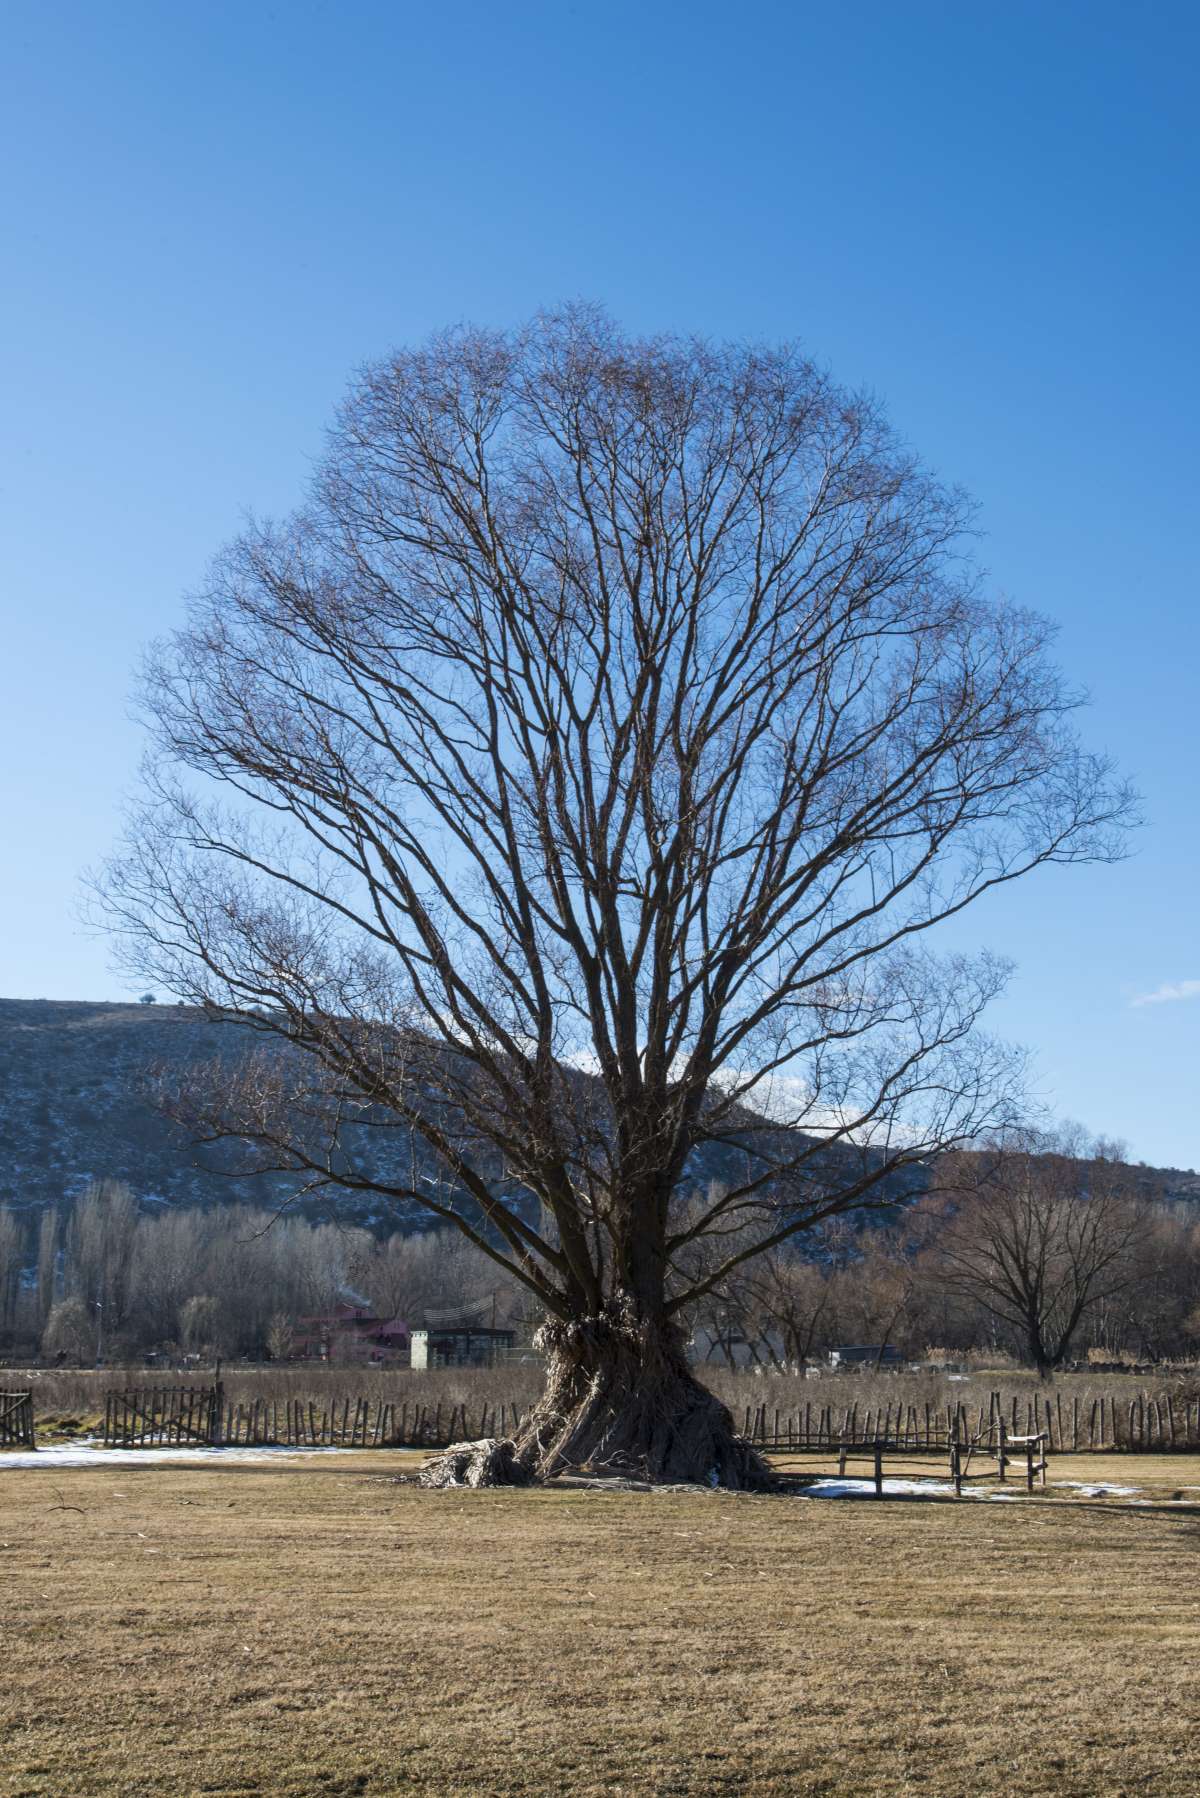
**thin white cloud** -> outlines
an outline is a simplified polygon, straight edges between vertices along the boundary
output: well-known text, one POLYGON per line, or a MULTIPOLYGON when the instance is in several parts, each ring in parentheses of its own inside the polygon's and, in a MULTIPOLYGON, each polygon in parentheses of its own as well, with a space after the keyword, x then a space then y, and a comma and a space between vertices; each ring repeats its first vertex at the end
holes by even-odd
POLYGON ((1130 1004, 1134 1007, 1200 998, 1200 979, 1190 979, 1175 983, 1166 983, 1153 991, 1133 998, 1130 1004))

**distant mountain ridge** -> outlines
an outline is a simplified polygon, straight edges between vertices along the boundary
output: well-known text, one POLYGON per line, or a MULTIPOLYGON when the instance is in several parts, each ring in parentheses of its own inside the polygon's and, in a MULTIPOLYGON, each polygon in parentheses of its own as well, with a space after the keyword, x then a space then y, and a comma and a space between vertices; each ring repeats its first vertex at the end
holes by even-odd
MULTIPOLYGON (((297 1178, 281 1174, 241 1175, 233 1172, 234 1150, 221 1146, 198 1145, 157 1110, 147 1093, 149 1071, 240 1054, 250 1038, 235 1025, 214 1022, 198 1009, 158 1004, 0 1000, 0 1203, 19 1210, 68 1205, 94 1178, 126 1181, 142 1204, 201 1205, 240 1203, 274 1207, 295 1192, 297 1178)), ((342 1194, 337 1213, 348 1222, 371 1221, 371 1206, 361 1195, 342 1194)), ((300 1206, 310 1213, 329 1211, 329 1200, 314 1199, 300 1206)))
MULTIPOLYGON (((239 1054, 250 1038, 235 1025, 214 1023, 198 1010, 175 1005, 0 999, 0 1206, 31 1211, 68 1205, 93 1179, 124 1180, 143 1204, 204 1205, 233 1203, 274 1206, 291 1196, 298 1182, 293 1175, 232 1175, 233 1151, 219 1146, 197 1146, 155 1109, 145 1090, 148 1070, 239 1054)), ((300 1201, 299 1209, 311 1215, 328 1214, 334 1202, 338 1216, 347 1222, 383 1222, 372 1195, 344 1192, 300 1201)), ((1190 1172, 1146 1167, 1138 1171, 1148 1197, 1200 1200, 1200 1177, 1190 1172)), ((380 1172, 379 1156, 395 1159, 397 1181, 403 1181, 410 1168, 409 1135, 398 1129, 390 1144, 371 1131, 370 1152, 380 1172)), ((720 1178, 719 1150, 708 1149, 698 1179, 720 1178)))

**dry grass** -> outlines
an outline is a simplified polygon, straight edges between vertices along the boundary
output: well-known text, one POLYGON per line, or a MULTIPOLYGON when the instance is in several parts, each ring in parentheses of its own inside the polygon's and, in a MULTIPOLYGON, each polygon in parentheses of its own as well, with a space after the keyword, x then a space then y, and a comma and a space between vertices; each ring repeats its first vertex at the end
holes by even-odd
MULTIPOLYGON (((0 1472, 0 1791, 7 1795, 435 1793, 439 1794, 968 1793, 1191 1795, 1200 1781, 1194 1722, 1200 1610, 1192 1568, 1200 1533, 1200 1506, 1020 1499, 1009 1505, 565 1492, 426 1493, 379 1477, 405 1460, 384 1452, 339 1461, 0 1472)), ((1138 1482, 1200 1483, 1194 1460, 1138 1462, 1138 1482)), ((1128 1460, 1071 1461, 1070 1478, 1127 1480, 1128 1460)))
MULTIPOLYGON (((769 1414, 803 1416, 807 1405, 815 1418, 828 1405, 839 1420, 849 1407, 857 1405, 859 1418, 904 1404, 923 1416, 927 1403, 939 1417, 948 1405, 964 1404, 969 1416, 989 1407, 993 1391, 1002 1395, 1006 1409, 1016 1395, 1022 1421, 1032 1400, 1058 1406, 1068 1432, 1073 1404, 1077 1404, 1083 1438, 1093 1402, 1103 1397, 1116 1402, 1124 1435, 1129 1401, 1172 1395, 1182 1438, 1187 1405, 1200 1399, 1197 1375, 1164 1368, 1154 1375, 1067 1373, 1046 1384, 1020 1369, 983 1370, 968 1377, 951 1377, 933 1369, 918 1373, 878 1373, 869 1369, 808 1379, 795 1374, 754 1374, 708 1365, 697 1370, 706 1383, 730 1407, 739 1426, 762 1405, 769 1414)), ((463 1403, 475 1414, 484 1405, 529 1405, 541 1390, 545 1370, 537 1360, 479 1368, 451 1368, 422 1371, 294 1363, 260 1366, 226 1365, 221 1376, 230 1403, 311 1401, 321 1408, 364 1396, 377 1403, 440 1405, 445 1415, 463 1403)), ((212 1369, 187 1372, 116 1366, 99 1370, 0 1370, 0 1389, 32 1389, 40 1433, 45 1419, 70 1416, 90 1423, 101 1417, 107 1390, 210 1384, 212 1369)))
MULTIPOLYGON (((374 1402, 425 1404, 431 1410, 440 1403, 446 1413, 464 1402, 475 1412, 484 1404, 529 1404, 542 1388, 545 1373, 540 1363, 499 1365, 492 1368, 453 1367, 414 1372, 406 1368, 376 1369, 360 1366, 292 1363, 275 1366, 226 1366, 221 1377, 229 1403, 310 1401, 324 1407, 365 1396, 374 1402)), ((105 1394, 111 1390, 211 1385, 214 1376, 211 1367, 192 1371, 152 1370, 134 1366, 92 1370, 7 1370, 0 1373, 0 1390, 32 1390, 36 1417, 71 1414, 103 1417, 105 1394)))
POLYGON ((706 1366, 701 1370, 705 1381, 740 1419, 746 1406, 765 1405, 784 1414, 830 1405, 836 1413, 856 1404, 861 1417, 869 1409, 912 1405, 921 1414, 927 1402, 936 1412, 959 1403, 972 1413, 982 1405, 987 1411, 993 1392, 1002 1394, 1006 1408, 1015 1395, 1022 1411, 1037 1398, 1040 1403, 1060 1406, 1069 1425, 1072 1403, 1077 1404, 1084 1428, 1092 1403, 1102 1398, 1116 1402, 1123 1418, 1130 1400, 1172 1397, 1177 1406, 1200 1399, 1200 1380, 1194 1370, 1164 1365, 1152 1373, 1064 1372, 1047 1381, 1040 1381, 1032 1370, 1015 1367, 982 1368, 965 1375, 949 1375, 932 1366, 920 1371, 877 1372, 869 1367, 842 1372, 825 1371, 811 1378, 790 1372, 758 1375, 706 1366))

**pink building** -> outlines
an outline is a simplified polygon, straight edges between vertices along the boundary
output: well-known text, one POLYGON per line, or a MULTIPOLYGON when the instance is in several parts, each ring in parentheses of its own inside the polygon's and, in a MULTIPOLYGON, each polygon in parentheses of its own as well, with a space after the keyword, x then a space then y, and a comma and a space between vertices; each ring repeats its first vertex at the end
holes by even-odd
POLYGON ((347 1302, 339 1304, 330 1314, 299 1319, 291 1350, 292 1357, 325 1360, 337 1363, 389 1364, 407 1356, 410 1348, 410 1334, 405 1323, 398 1319, 385 1320, 374 1315, 367 1306, 347 1302))

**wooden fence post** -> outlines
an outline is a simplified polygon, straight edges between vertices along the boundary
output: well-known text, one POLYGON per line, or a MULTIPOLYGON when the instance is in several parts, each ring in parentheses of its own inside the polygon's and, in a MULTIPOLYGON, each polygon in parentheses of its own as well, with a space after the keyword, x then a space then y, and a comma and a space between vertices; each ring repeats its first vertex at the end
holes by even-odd
POLYGON ((960 1444, 957 1419, 955 1419, 950 1439, 950 1470, 956 1497, 962 1497, 962 1487, 961 1450, 960 1444))

